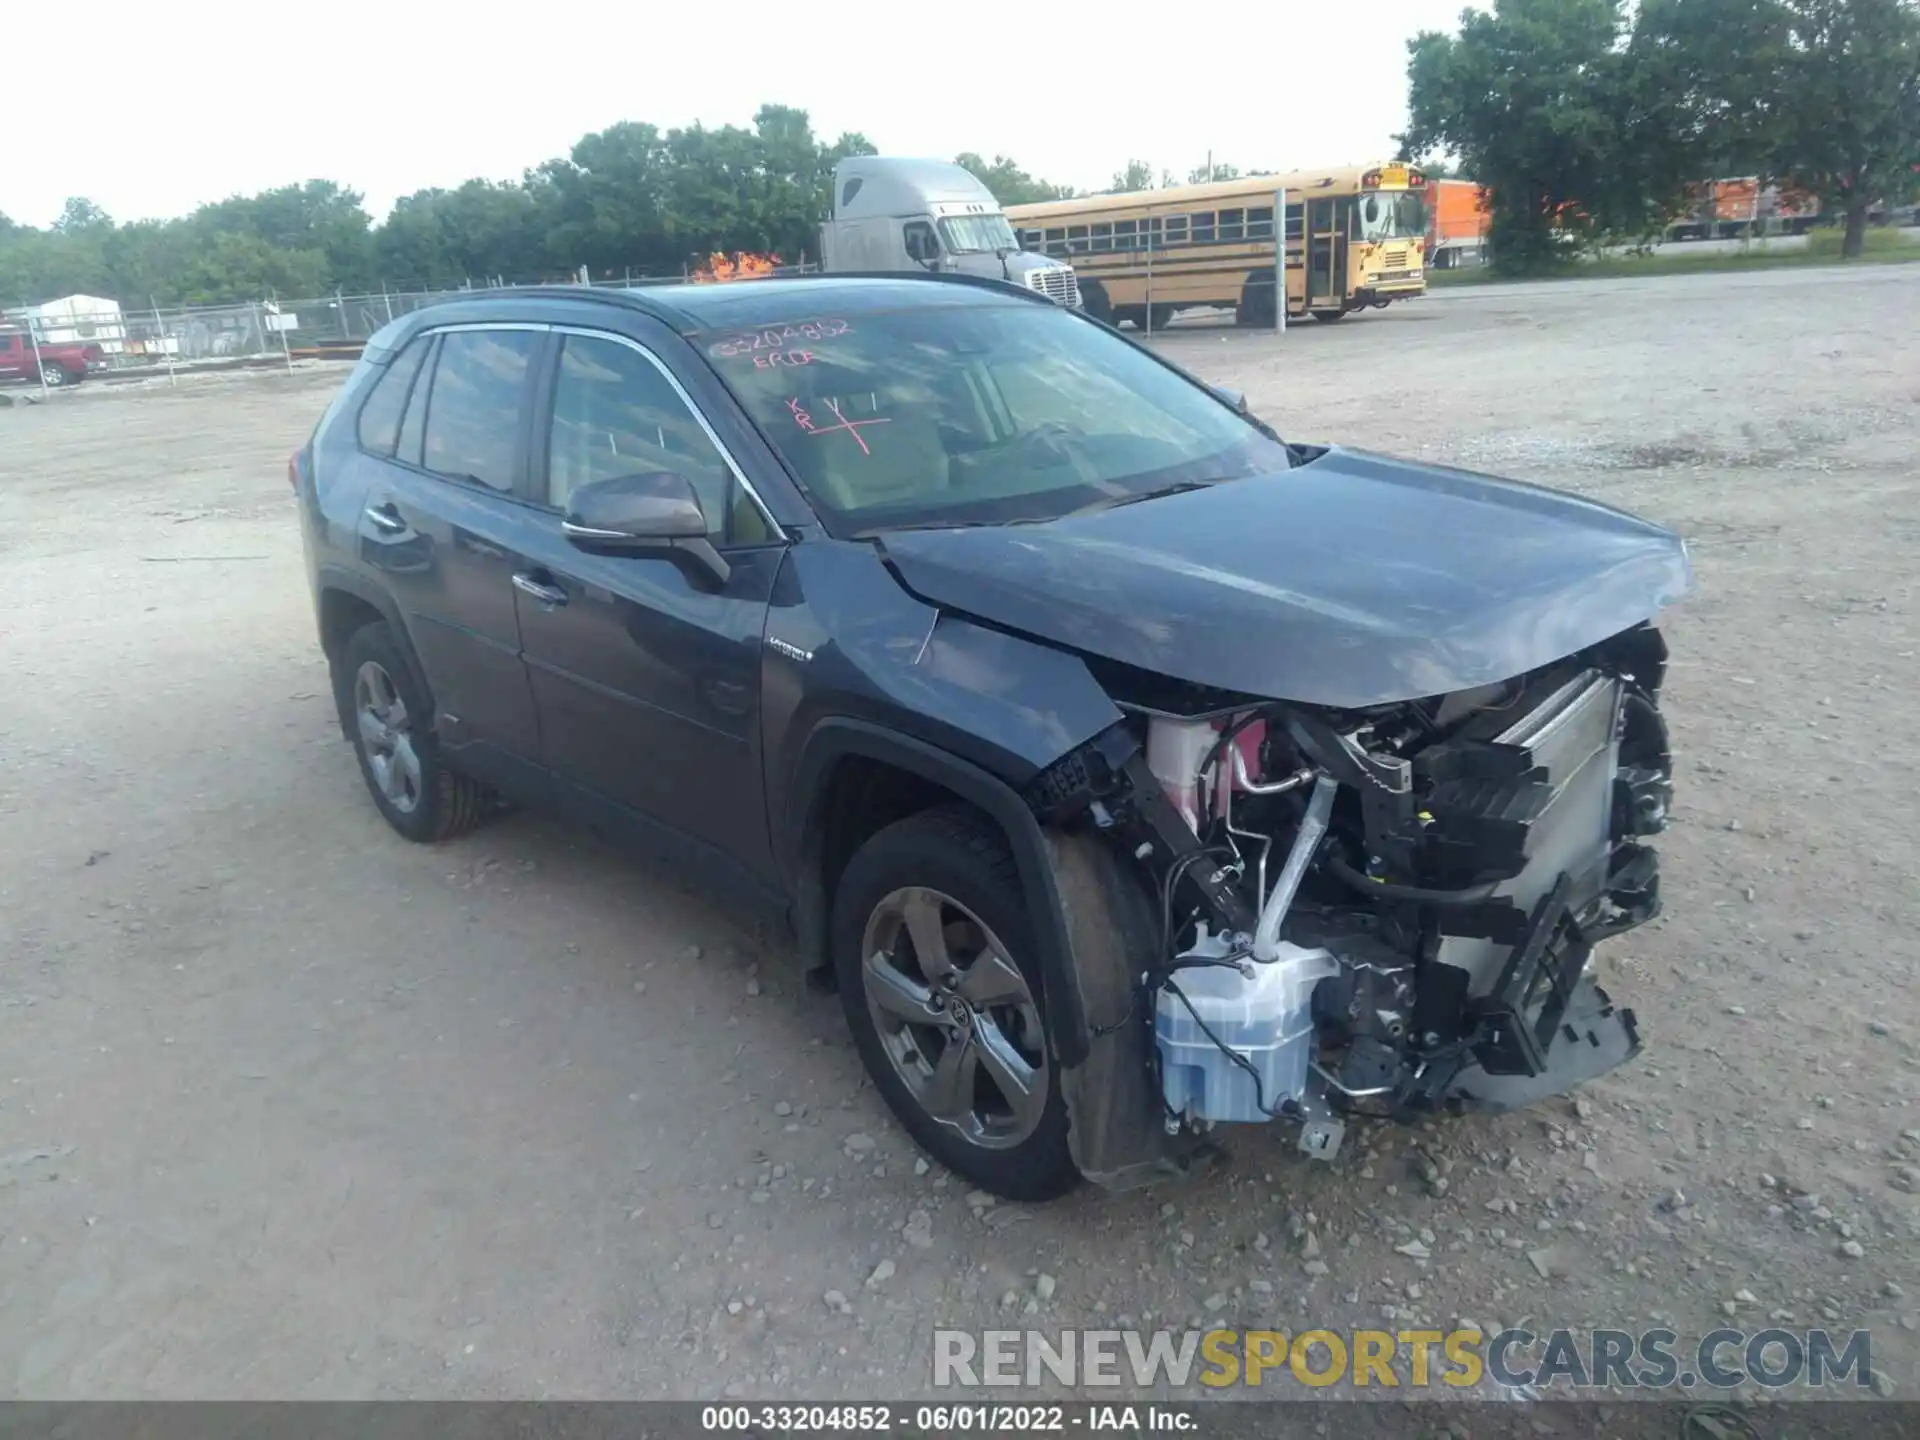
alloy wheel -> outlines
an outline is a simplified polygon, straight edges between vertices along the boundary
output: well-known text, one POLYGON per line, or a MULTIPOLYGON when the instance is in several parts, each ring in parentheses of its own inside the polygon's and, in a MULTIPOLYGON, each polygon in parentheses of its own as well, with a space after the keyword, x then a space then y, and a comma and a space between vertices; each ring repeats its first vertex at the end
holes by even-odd
POLYGON ((411 814, 421 802, 421 764, 410 727, 411 719, 388 671, 376 661, 362 663, 355 678, 354 707, 359 742, 382 795, 397 812, 411 814))
POLYGON ((1040 1017, 1031 986, 996 935, 968 909, 943 891, 907 886, 890 893, 875 906, 865 928, 861 956, 866 1002, 885 1054, 909 1092, 929 1117, 960 1132, 971 1144, 990 1149, 1014 1148, 1032 1134, 1046 1111, 1050 1078, 1040 1017))

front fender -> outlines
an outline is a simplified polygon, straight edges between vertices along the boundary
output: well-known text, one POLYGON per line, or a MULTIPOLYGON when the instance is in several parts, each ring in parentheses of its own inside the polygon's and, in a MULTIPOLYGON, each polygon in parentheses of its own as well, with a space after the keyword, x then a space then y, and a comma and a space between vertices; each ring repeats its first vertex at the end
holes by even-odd
POLYGON ((1084 1004, 1060 897, 1043 832, 1029 807, 1009 785, 986 771, 928 743, 868 721, 835 716, 821 721, 806 736, 794 773, 792 793, 806 800, 789 808, 793 821, 783 837, 782 854, 798 876, 796 925, 803 953, 810 965, 823 955, 827 900, 816 868, 806 863, 810 836, 818 834, 827 792, 826 779, 843 758, 860 757, 886 763, 937 783, 987 814, 1004 831, 1027 899, 1056 1058, 1063 1067, 1077 1066, 1088 1057, 1088 1040, 1084 1004))

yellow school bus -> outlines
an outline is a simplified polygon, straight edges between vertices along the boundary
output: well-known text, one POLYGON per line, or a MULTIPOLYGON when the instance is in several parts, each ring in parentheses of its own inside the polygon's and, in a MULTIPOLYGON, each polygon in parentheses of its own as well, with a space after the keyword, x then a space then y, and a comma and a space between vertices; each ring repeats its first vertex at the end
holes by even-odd
POLYGON ((1158 329, 1184 308, 1229 307, 1244 325, 1273 324, 1274 196, 1286 190, 1286 290, 1289 315, 1332 321, 1353 312, 1425 293, 1426 176, 1409 164, 1385 163, 1366 167, 1310 171, 1010 207, 1006 211, 1024 248, 1071 262, 1088 312, 1108 321, 1158 329))

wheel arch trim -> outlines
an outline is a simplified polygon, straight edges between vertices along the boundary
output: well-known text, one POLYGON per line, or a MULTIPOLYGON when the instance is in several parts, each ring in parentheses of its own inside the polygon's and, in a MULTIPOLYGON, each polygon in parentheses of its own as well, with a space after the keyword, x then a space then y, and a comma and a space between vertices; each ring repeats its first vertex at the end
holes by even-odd
POLYGON ((413 678, 427 695, 430 708, 434 704, 431 688, 399 608, 390 595, 350 569, 323 563, 316 569, 314 586, 315 620, 323 650, 331 661, 334 657, 327 651, 324 624, 324 597, 327 591, 337 591, 363 602, 380 615, 394 635, 397 643, 413 673, 413 678))
POLYGON ((796 882, 795 925, 803 955, 810 963, 824 958, 828 907, 815 852, 823 825, 827 778, 838 761, 852 757, 880 761, 934 782, 982 811, 1004 834, 1019 874, 1045 992, 1047 1023, 1058 1062, 1064 1069, 1080 1065, 1089 1053, 1083 999, 1073 965, 1071 942, 1045 839, 1036 817, 1013 789, 992 774, 920 740, 875 723, 843 717, 823 719, 808 736, 794 769, 791 793, 802 802, 788 807, 790 819, 781 843, 783 861, 796 882))

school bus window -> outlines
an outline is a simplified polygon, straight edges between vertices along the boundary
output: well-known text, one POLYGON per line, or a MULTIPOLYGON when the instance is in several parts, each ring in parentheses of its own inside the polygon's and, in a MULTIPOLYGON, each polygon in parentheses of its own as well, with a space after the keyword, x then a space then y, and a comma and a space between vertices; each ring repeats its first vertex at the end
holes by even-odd
POLYGON ((1195 214, 1190 217, 1192 241, 1197 244, 1213 243, 1215 239, 1215 217, 1212 212, 1195 214))
POLYGON ((1114 223, 1114 246, 1116 250, 1130 251, 1138 248, 1138 229, 1136 221, 1122 221, 1114 223))
POLYGON ((1249 209, 1246 213, 1246 234, 1248 239, 1272 238, 1273 211, 1271 207, 1257 209, 1249 209))
POLYGON ((1302 238, 1304 227, 1301 207, 1294 205, 1288 205, 1286 216, 1286 237, 1288 241, 1296 241, 1302 238))
POLYGON ((1170 245, 1186 244, 1188 237, 1188 217, 1181 215, 1164 217, 1163 223, 1166 243, 1170 245))
POLYGON ((1084 252, 1088 250, 1088 230, 1086 226, 1072 226, 1067 228, 1067 240, 1069 250, 1075 252, 1084 252))
POLYGON ((1018 234, 1019 243, 1023 250, 1038 250, 1041 242, 1041 232, 1037 230, 1021 230, 1018 234))
POLYGON ((1095 224, 1091 227, 1092 249, 1097 252, 1102 251, 1107 251, 1113 248, 1112 243, 1113 226, 1109 223, 1095 224))
POLYGON ((1218 220, 1218 238, 1222 241, 1237 241, 1244 238, 1244 211, 1237 209, 1228 209, 1219 211, 1218 220))
POLYGON ((1045 250, 1049 255, 1060 256, 1068 253, 1068 248, 1065 242, 1065 231, 1063 227, 1055 227, 1045 230, 1045 250))

